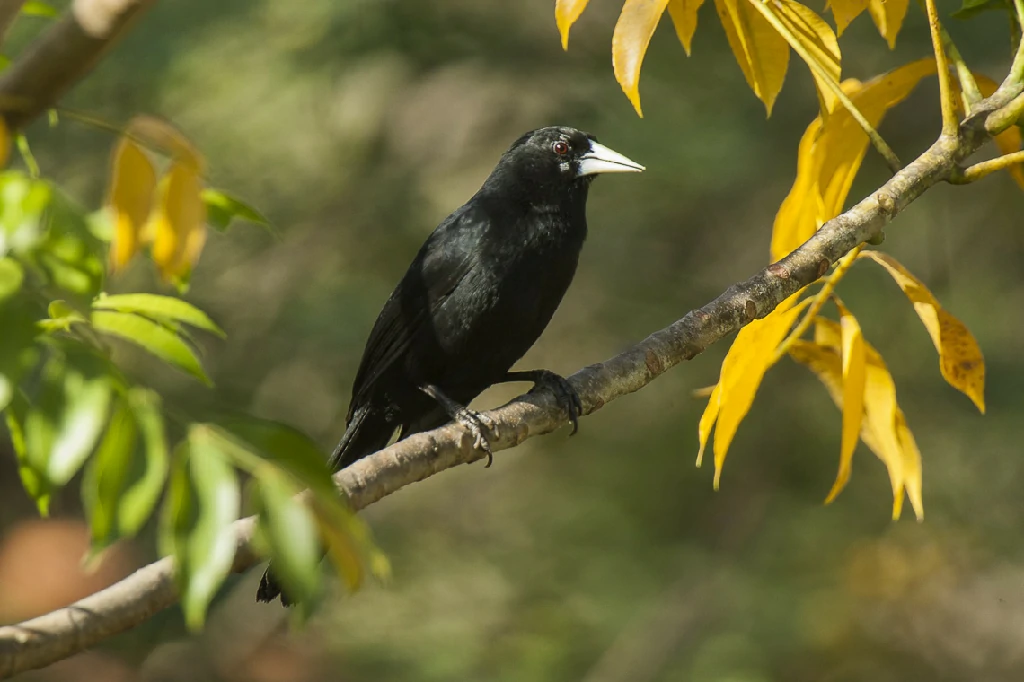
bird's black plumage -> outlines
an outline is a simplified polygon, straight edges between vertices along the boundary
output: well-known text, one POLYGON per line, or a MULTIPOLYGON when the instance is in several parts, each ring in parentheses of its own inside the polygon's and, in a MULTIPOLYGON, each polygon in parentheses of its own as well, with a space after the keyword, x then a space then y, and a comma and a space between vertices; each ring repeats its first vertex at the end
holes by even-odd
MULTIPOLYGON (((597 143, 595 137, 569 127, 548 127, 526 133, 509 148, 478 192, 434 230, 385 304, 369 336, 353 386, 346 431, 330 459, 334 472, 386 446, 397 429, 400 438, 437 427, 455 418, 475 432, 478 445, 489 452, 480 416, 465 407, 490 385, 512 380, 549 384, 560 397, 575 426, 579 408, 578 398, 564 379, 548 371, 510 372, 511 368, 537 340, 558 307, 576 272, 578 258, 587 234, 586 204, 590 183, 597 173, 642 170, 641 166, 597 143)), ((256 599, 271 602, 282 590, 268 568, 256 599)))

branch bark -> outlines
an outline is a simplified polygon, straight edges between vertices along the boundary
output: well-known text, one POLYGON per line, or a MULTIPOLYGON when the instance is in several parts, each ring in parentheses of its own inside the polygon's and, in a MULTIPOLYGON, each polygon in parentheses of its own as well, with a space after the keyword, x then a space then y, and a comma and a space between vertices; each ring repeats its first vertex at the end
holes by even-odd
POLYGON ((142 13, 154 4, 156 0, 75 0, 70 10, 40 37, 28 46, 15 62, 0 77, 0 113, 9 130, 20 129, 54 104, 64 93, 87 74, 142 13))
MULTIPOLYGON (((822 277, 833 263, 858 245, 880 234, 890 220, 930 187, 951 177, 965 160, 991 137, 984 127, 987 119, 1022 93, 1024 85, 1017 84, 981 101, 955 137, 943 136, 925 152, 862 202, 830 221, 794 252, 743 282, 733 285, 717 298, 607 361, 584 368, 570 378, 581 397, 586 415, 595 412, 609 402, 640 389, 672 367, 699 354, 711 344, 772 311, 781 301, 822 277)), ((136 626, 178 600, 169 559, 163 559, 136 572, 120 582, 70 606, 18 624, 0 628, 0 678, 47 665, 99 643, 110 636, 136 626)), ((472 447, 472 438, 462 426, 449 425, 430 432, 412 436, 352 465, 334 477, 357 511, 403 487, 455 466, 481 459, 481 453, 472 447)), ((531 437, 552 431, 566 424, 566 417, 548 391, 529 393, 490 413, 499 434, 491 446, 496 451, 514 447, 531 437)), ((243 572, 259 561, 249 544, 253 526, 252 517, 236 522, 238 543, 233 571, 243 572)))

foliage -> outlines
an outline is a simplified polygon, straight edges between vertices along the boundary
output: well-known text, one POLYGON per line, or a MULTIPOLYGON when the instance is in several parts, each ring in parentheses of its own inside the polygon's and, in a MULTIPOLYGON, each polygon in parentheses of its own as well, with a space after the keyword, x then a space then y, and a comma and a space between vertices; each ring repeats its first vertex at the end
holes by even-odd
MULTIPOLYGON (((865 340, 858 320, 833 291, 854 262, 867 259, 881 266, 900 286, 924 324, 939 355, 941 376, 984 412, 985 363, 979 345, 967 327, 941 305, 925 285, 892 256, 860 247, 841 259, 816 293, 801 300, 802 292, 785 301, 763 320, 756 320, 740 331, 727 354, 698 428, 698 467, 714 429, 715 489, 732 440, 749 410, 766 371, 786 354, 813 370, 843 413, 839 472, 825 502, 832 502, 850 479, 854 451, 859 438, 888 468, 893 493, 893 519, 899 518, 905 493, 919 519, 923 517, 921 456, 896 397, 894 381, 879 353, 865 340), (839 323, 820 315, 829 299, 835 302, 839 323), (802 340, 813 326, 814 341, 802 340)), ((992 96, 998 85, 968 69, 936 20, 933 35, 935 55, 893 69, 864 83, 853 79, 841 80, 841 53, 837 38, 865 9, 892 49, 908 9, 909 0, 831 0, 835 32, 814 10, 793 0, 715 0, 716 11, 747 83, 770 113, 785 80, 791 47, 808 66, 815 81, 821 110, 800 141, 796 178, 773 223, 771 261, 779 261, 841 212, 870 142, 895 171, 900 163, 876 130, 885 113, 905 99, 922 78, 936 73, 952 57, 960 81, 949 88, 949 109, 967 114, 980 97, 992 96), (963 94, 954 103, 955 90, 963 94)), ((640 116, 639 79, 642 62, 652 36, 663 14, 668 13, 686 53, 690 56, 701 0, 625 0, 613 35, 612 52, 615 77, 640 116)), ((569 30, 587 6, 586 0, 556 0, 555 14, 564 49, 568 47, 569 30)), ((960 16, 988 8, 1004 9, 1018 26, 1024 5, 966 2, 960 16)), ((996 138, 1001 154, 1011 154, 1021 149, 1020 129, 1012 125, 996 138)), ((1024 172, 1018 162, 1006 167, 1024 189, 1024 172)), ((945 74, 938 74, 945 85, 951 79, 945 74)))
MULTIPOLYGON (((114 542, 138 534, 160 505, 160 549, 174 559, 187 624, 201 627, 209 603, 232 566, 237 539, 234 524, 242 512, 240 473, 247 477, 252 502, 259 515, 260 549, 278 562, 286 586, 307 608, 320 586, 319 563, 325 549, 347 585, 354 589, 371 573, 381 576, 387 568, 364 528, 335 490, 322 453, 307 437, 285 425, 242 416, 211 423, 194 423, 142 382, 126 374, 113 351, 140 348, 208 386, 213 386, 202 364, 194 329, 225 339, 225 333, 206 313, 182 298, 207 238, 207 223, 222 231, 235 219, 267 225, 259 211, 224 191, 204 186, 205 158, 179 130, 156 118, 141 115, 124 127, 114 144, 105 205, 90 213, 39 173, 35 161, 25 157, 27 169, 0 172, 0 408, 17 456, 23 486, 45 517, 53 494, 81 474, 82 498, 91 531, 90 559, 95 563, 114 542), (179 295, 144 292, 107 293, 145 248, 162 282, 175 286, 179 295), (310 498, 295 497, 308 487, 310 498)), ((51 16, 44 3, 25 3, 27 14, 51 16)), ((64 120, 91 120, 72 111, 64 120)), ((12 136, 0 129, 6 150, 12 136)))

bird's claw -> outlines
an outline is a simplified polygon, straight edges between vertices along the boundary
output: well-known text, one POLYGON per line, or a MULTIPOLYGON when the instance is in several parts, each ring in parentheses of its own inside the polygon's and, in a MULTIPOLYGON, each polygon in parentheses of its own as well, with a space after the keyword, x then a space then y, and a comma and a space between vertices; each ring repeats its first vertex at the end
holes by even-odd
POLYGON ((583 413, 583 405, 577 392, 567 379, 554 372, 546 370, 541 370, 536 385, 542 385, 553 392, 559 405, 567 412, 572 428, 571 435, 575 435, 578 431, 578 419, 583 413))
POLYGON ((492 436, 497 437, 497 430, 494 421, 487 416, 467 408, 460 408, 455 415, 455 421, 465 427, 473 437, 473 447, 484 452, 488 458, 485 468, 489 468, 493 462, 493 454, 485 430, 491 432, 492 436))

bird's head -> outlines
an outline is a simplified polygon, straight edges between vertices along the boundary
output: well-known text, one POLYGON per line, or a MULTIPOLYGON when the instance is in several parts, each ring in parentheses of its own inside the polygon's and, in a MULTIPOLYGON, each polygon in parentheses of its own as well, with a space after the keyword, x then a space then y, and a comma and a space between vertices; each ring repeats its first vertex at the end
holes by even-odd
POLYGON ((585 188, 594 177, 602 173, 637 172, 645 170, 643 166, 599 143, 595 136, 570 127, 554 126, 531 131, 519 138, 503 156, 496 170, 497 176, 512 179, 522 186, 542 187, 553 190, 576 188, 585 188))

